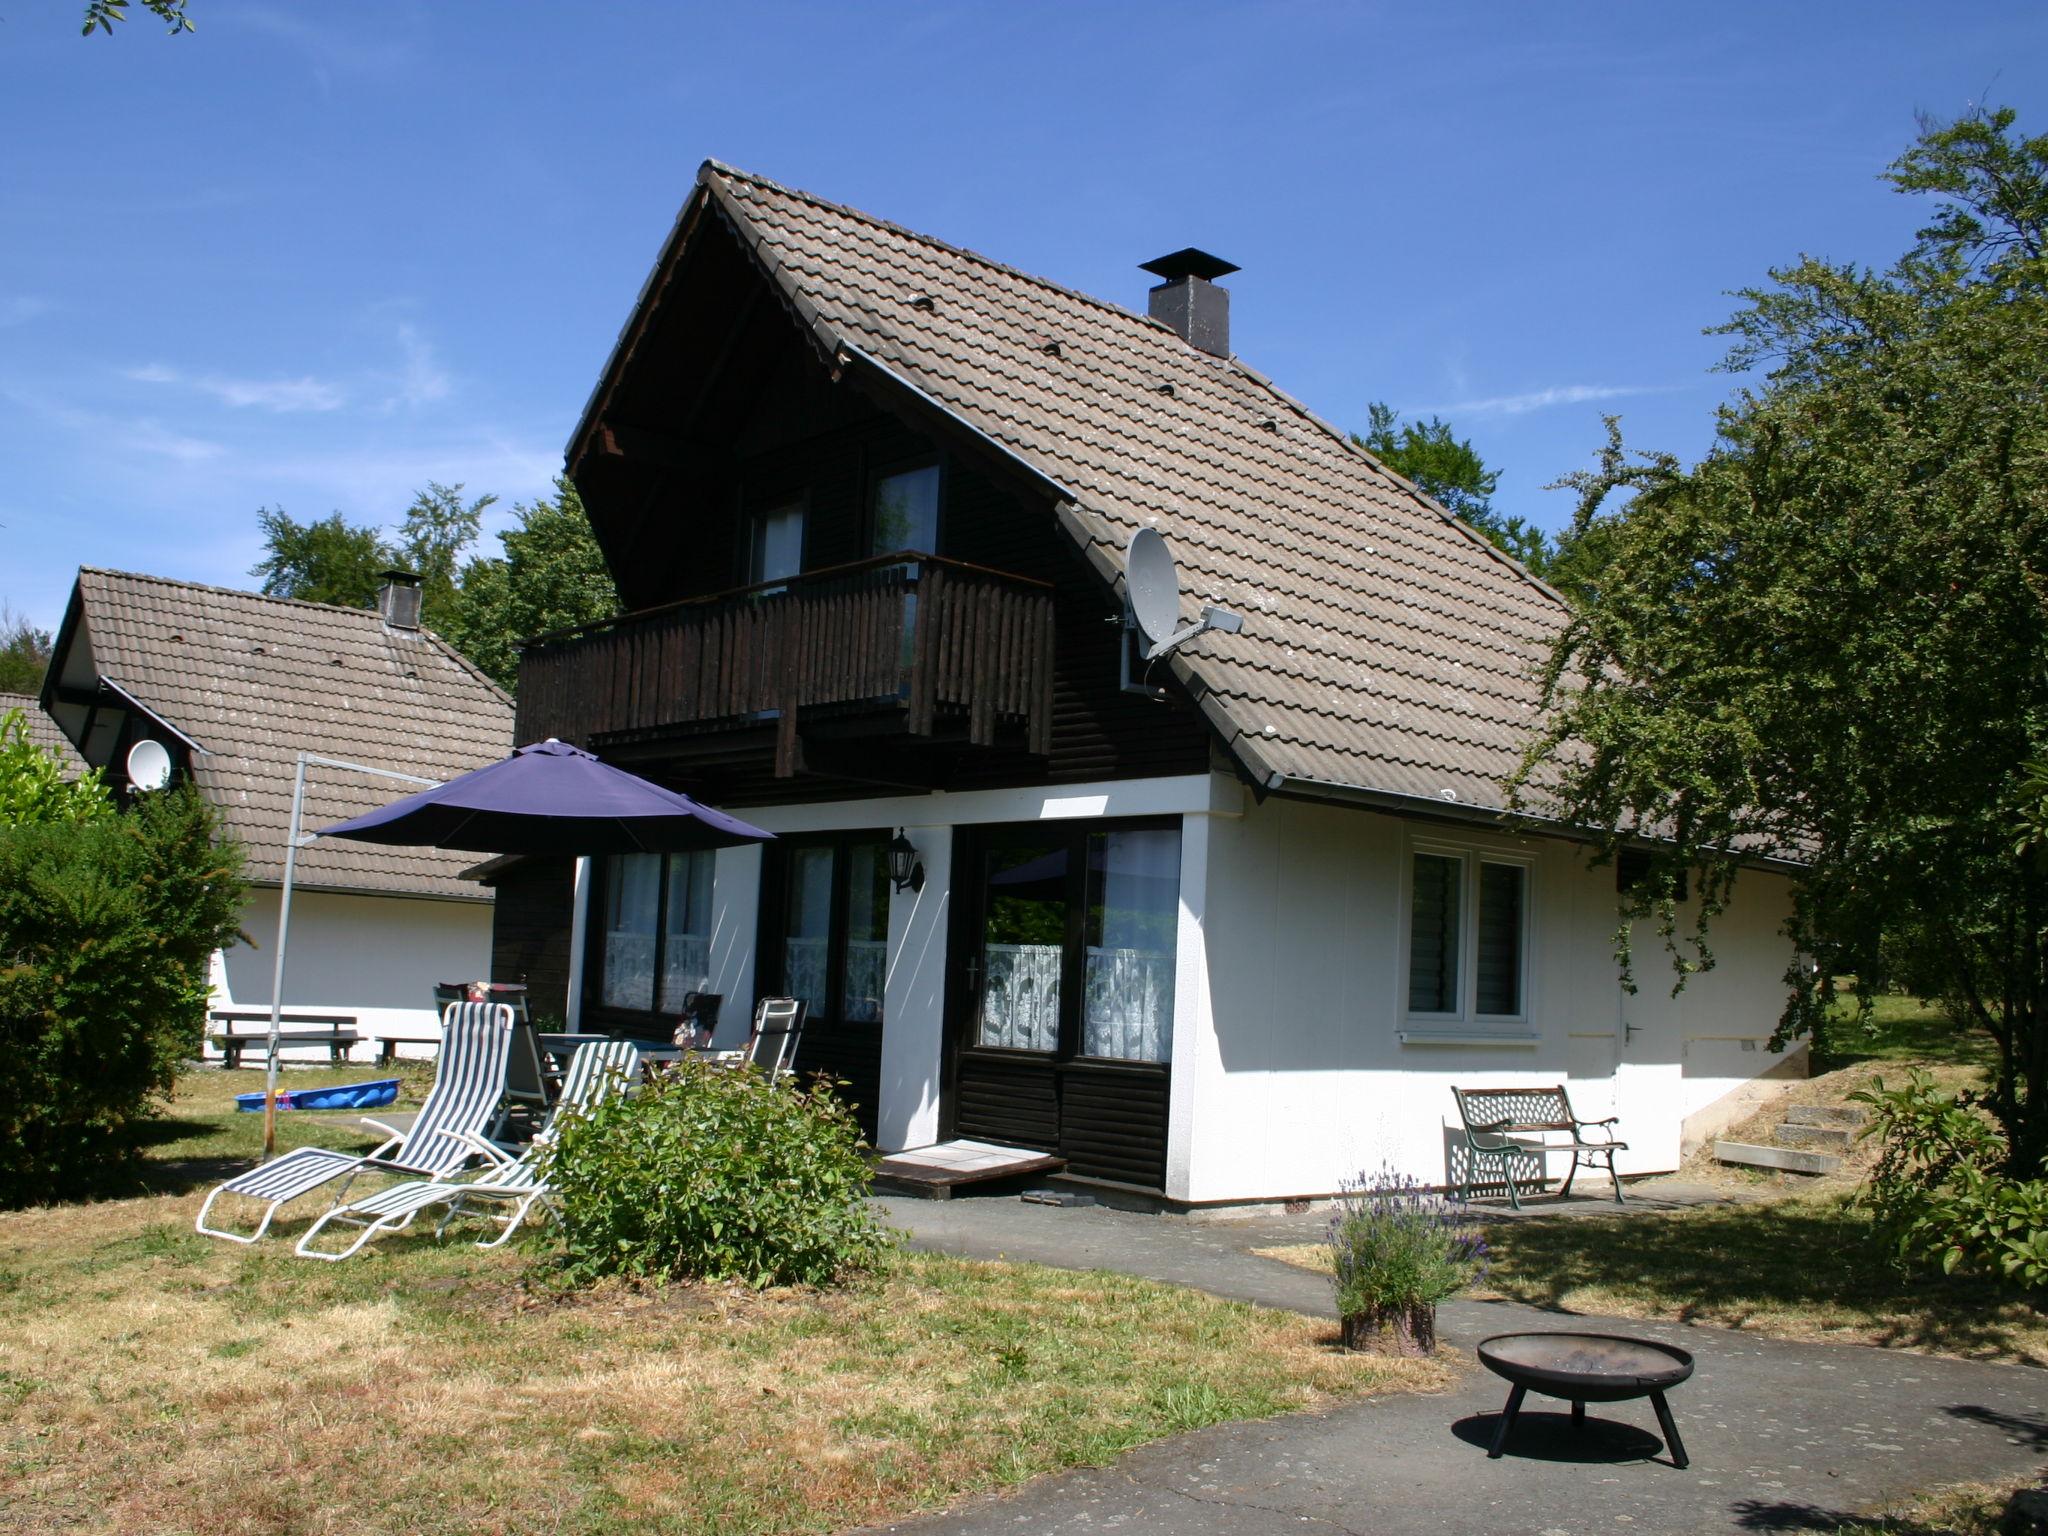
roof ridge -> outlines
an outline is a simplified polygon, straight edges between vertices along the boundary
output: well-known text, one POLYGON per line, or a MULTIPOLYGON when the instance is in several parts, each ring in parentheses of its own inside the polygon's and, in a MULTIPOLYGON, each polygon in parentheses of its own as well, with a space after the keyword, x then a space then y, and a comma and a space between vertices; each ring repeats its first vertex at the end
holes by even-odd
POLYGON ((705 160, 704 167, 726 178, 748 182, 887 231, 921 244, 962 258, 1059 295, 1111 313, 1167 335, 1179 335, 1162 322, 1117 303, 1026 270, 863 210, 731 165, 712 157, 705 160))

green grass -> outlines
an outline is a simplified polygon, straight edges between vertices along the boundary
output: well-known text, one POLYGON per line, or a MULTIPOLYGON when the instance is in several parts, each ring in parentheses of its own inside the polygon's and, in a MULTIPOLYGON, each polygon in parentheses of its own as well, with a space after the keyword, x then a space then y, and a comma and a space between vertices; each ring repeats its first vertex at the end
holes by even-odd
MULTIPOLYGON (((551 1283, 548 1242, 484 1253, 462 1238, 400 1235, 341 1265, 298 1260, 289 1246, 303 1219, 254 1249, 204 1239, 191 1232, 196 1191, 0 1214, 0 1530, 174 1533, 654 1533, 824 1531, 887 1520, 1064 1466, 1103 1463, 1144 1441, 1214 1422, 1320 1406, 1354 1393, 1439 1382, 1442 1367, 1341 1355, 1329 1325, 1128 1277, 905 1254, 885 1272, 836 1291, 605 1287, 568 1293, 551 1283)), ((209 1072, 191 1078, 151 1159, 184 1170, 252 1156, 261 1118, 226 1108, 242 1082, 209 1072)), ((293 1139, 360 1140, 353 1117, 288 1114, 278 1124, 293 1139)))
POLYGON ((1873 1011, 1867 1025, 1858 1023, 1853 1002, 1842 1001, 1813 1044, 1813 1069, 1816 1074, 1856 1065, 1904 1066, 1917 1065, 1989 1068, 1996 1060, 1995 1043, 1980 1030, 1959 1030, 1940 1007, 1903 994, 1881 994, 1873 999, 1873 1011))

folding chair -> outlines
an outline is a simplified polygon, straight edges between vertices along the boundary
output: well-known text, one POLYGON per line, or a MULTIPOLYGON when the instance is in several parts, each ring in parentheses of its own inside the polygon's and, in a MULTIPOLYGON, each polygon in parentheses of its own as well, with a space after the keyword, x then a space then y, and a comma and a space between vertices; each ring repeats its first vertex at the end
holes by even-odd
POLYGON ((246 1244, 261 1239, 282 1205, 334 1180, 351 1180, 363 1170, 398 1172, 438 1179, 461 1169, 474 1155, 478 1134, 494 1123, 504 1091, 513 1014, 505 1004, 451 1003, 443 1016, 443 1041, 434 1084, 409 1131, 401 1132, 371 1120, 390 1137, 365 1157, 320 1147, 300 1147, 221 1184, 208 1195, 194 1225, 200 1233, 246 1244), (208 1216, 219 1197, 229 1194, 261 1202, 265 1208, 254 1232, 245 1234, 207 1225, 208 1216))
POLYGON ((492 1161, 469 1180, 416 1180, 403 1182, 324 1213, 296 1244, 295 1252, 302 1257, 330 1260, 347 1258, 380 1233, 405 1229, 423 1209, 445 1203, 449 1209, 434 1231, 437 1239, 472 1198, 512 1203, 498 1236, 476 1246, 497 1247, 513 1236, 534 1204, 551 1199, 543 1174, 544 1162, 565 1117, 594 1105, 615 1088, 630 1085, 639 1073, 639 1051, 630 1041, 600 1040, 577 1047, 565 1074, 561 1093, 545 1127, 516 1159, 482 1138, 470 1137, 474 1149, 492 1161), (320 1233, 333 1222, 361 1228, 352 1241, 338 1251, 321 1251, 313 1246, 320 1233))
POLYGON ((807 1016, 807 1002, 791 997, 767 997, 760 1000, 743 1058, 745 1062, 766 1072, 772 1082, 793 1068, 802 1029, 807 1016))

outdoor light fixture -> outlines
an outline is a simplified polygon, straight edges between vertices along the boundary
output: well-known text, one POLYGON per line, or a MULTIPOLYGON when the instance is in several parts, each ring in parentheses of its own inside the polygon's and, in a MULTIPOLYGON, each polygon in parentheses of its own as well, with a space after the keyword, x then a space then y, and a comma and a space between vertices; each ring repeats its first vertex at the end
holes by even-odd
POLYGON ((918 859, 916 850, 900 829, 887 847, 887 871, 895 890, 899 893, 907 888, 920 894, 925 882, 924 868, 918 859))

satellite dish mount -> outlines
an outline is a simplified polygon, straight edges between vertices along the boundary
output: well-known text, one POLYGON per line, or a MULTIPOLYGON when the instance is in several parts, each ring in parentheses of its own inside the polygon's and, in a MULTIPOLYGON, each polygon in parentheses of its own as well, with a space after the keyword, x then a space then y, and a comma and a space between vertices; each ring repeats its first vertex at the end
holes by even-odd
POLYGON ((1209 605, 1195 623, 1180 624, 1180 582, 1176 566, 1162 535, 1150 527, 1133 533, 1127 551, 1122 679, 1123 691, 1154 698, 1166 698, 1166 691, 1149 681, 1152 666, 1181 645, 1207 632, 1236 633, 1242 629, 1242 617, 1233 612, 1209 605))

